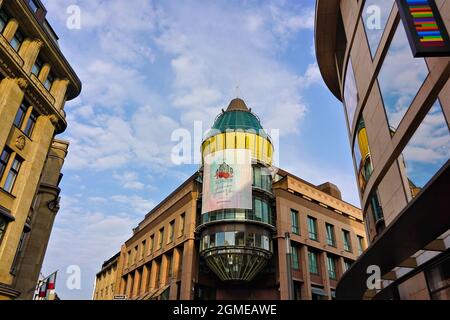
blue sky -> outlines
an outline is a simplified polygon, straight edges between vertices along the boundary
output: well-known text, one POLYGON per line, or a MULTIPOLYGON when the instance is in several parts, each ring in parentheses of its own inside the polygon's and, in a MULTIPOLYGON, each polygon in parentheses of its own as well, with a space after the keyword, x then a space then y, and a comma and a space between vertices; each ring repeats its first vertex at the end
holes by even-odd
POLYGON ((132 229, 154 205, 163 199, 197 169, 197 165, 175 166, 170 160, 171 151, 176 143, 171 141, 171 133, 180 127, 192 131, 194 121, 202 121, 206 131, 215 117, 236 95, 236 85, 240 87, 240 95, 260 118, 266 129, 280 129, 280 142, 277 148, 282 168, 315 184, 332 181, 341 188, 345 200, 354 204, 359 204, 343 108, 323 84, 314 56, 314 0, 288 1, 227 1, 71 0, 45 0, 49 20, 60 37, 60 47, 84 83, 81 97, 65 105, 69 127, 60 137, 71 141, 70 152, 65 164, 61 208, 56 220, 44 263, 43 274, 59 269, 57 290, 62 299, 90 299, 95 275, 104 261, 120 250, 120 245, 131 236, 132 229), (77 264, 81 269, 81 290, 69 290, 66 286, 66 268, 77 264), (73 4, 81 7, 81 30, 71 30, 66 27, 67 7, 73 4))

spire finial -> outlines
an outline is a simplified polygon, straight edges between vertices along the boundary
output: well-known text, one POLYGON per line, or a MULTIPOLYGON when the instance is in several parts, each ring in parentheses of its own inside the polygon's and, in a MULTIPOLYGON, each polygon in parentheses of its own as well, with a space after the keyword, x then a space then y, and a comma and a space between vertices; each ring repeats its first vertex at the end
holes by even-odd
POLYGON ((238 84, 236 87, 236 98, 240 98, 240 87, 238 84))

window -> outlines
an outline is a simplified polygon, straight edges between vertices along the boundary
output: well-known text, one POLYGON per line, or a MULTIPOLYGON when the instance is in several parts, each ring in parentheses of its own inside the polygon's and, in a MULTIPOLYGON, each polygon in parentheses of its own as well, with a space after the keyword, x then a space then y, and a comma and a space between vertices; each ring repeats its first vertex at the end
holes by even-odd
POLYGON ((44 81, 44 86, 49 92, 51 88, 54 81, 54 78, 52 74, 50 74, 46 77, 48 78, 44 81))
POLYGON ((298 218, 298 212, 296 210, 292 210, 291 208, 291 219, 292 229, 292 233, 297 234, 297 235, 301 233, 299 231, 298 218))
POLYGON ((173 275, 173 256, 172 254, 168 256, 167 261, 167 270, 168 278, 170 279, 173 275))
POLYGON ((14 125, 18 128, 21 129, 21 128, 27 112, 28 111, 28 107, 24 104, 22 103, 19 108, 14 121, 14 125))
POLYGON ((449 147, 450 145, 450 132, 440 102, 436 101, 415 132, 408 143, 399 159, 399 166, 402 167, 403 180, 408 187, 408 201, 410 201, 418 195, 422 189, 442 167, 446 163, 450 157, 449 147), (429 156, 424 158, 417 154, 418 150, 429 156))
POLYGON ((16 156, 16 158, 14 159, 6 179, 3 188, 6 192, 11 193, 14 187, 20 168, 22 164, 22 160, 20 159, 16 156))
POLYGON ((378 47, 382 36, 391 11, 392 9, 394 0, 366 0, 362 15, 363 22, 365 27, 367 38, 369 45, 372 57, 374 57, 376 53, 378 47))
POLYGON ((174 233, 174 229, 175 221, 171 221, 173 222, 170 222, 169 226, 168 243, 174 242, 173 241, 174 233))
POLYGON ((255 198, 254 204, 254 208, 255 216, 257 221, 262 221, 262 202, 259 198, 255 198))
POLYGON ((33 65, 32 69, 32 73, 37 77, 39 77, 40 71, 41 71, 44 64, 41 59, 37 58, 34 65, 33 65))
POLYGON ((362 192, 364 192, 367 182, 370 178, 372 174, 373 170, 367 133, 364 120, 361 116, 358 124, 355 143, 354 144, 354 151, 356 166, 358 173, 358 182, 362 192))
POLYGON ((236 232, 225 232, 225 238, 224 242, 225 246, 234 246, 235 244, 235 242, 236 232))
POLYGON ((182 215, 181 213, 180 220, 180 236, 183 235, 184 235, 185 225, 185 213, 183 213, 182 215))
POLYGON ((24 37, 20 30, 17 30, 15 34, 11 40, 10 43, 12 47, 13 47, 15 51, 19 51, 20 48, 23 42, 24 38, 24 37))
POLYGON ((327 223, 326 226, 326 232, 327 240, 327 244, 334 247, 336 246, 335 238, 335 234, 334 227, 333 225, 327 223))
POLYGON ((0 10, 0 32, 1 34, 4 30, 9 20, 9 18, 5 11, 1 9, 0 10))
POLYGON ((309 266, 310 273, 315 274, 319 274, 318 263, 317 258, 317 254, 314 252, 310 252, 312 251, 308 252, 309 266))
POLYGON ((38 117, 38 115, 34 109, 31 113, 24 130, 24 132, 28 137, 32 137, 31 136, 35 127, 36 122, 38 117))
POLYGON ((35 14, 38 11, 39 7, 39 6, 36 2, 35 0, 29 0, 29 2, 28 2, 31 9, 35 14))
POLYGON ((333 257, 329 256, 327 256, 327 266, 329 278, 335 280, 337 279, 336 272, 336 265, 335 260, 333 257))
POLYGON ((11 155, 11 151, 10 150, 5 148, 2 153, 0 157, 0 180, 2 178, 7 166, 11 155))
POLYGON ((133 252, 133 264, 135 264, 138 258, 138 246, 135 246, 133 252))
POLYGON ((343 240, 344 246, 344 250, 348 252, 351 252, 351 246, 350 237, 350 233, 348 231, 344 230, 342 230, 343 240))
POLYGON ((317 221, 315 218, 309 217, 308 218, 308 226, 309 238, 316 241, 318 240, 317 229, 317 221))
POLYGON ((150 235, 149 250, 149 254, 152 254, 153 253, 154 241, 154 235, 152 235, 151 237, 150 235))
POLYGON ((352 264, 352 262, 348 260, 344 259, 344 265, 345 271, 349 270, 352 264))
POLYGON ((146 240, 143 240, 140 253, 140 259, 143 259, 145 255, 146 249, 146 240))
POLYGON ((384 219, 383 211, 379 202, 378 196, 377 194, 371 197, 371 206, 374 216, 375 221, 376 223, 379 221, 384 219))
POLYGON ((157 273, 156 282, 156 286, 159 287, 161 283, 160 281, 162 277, 161 278, 163 269, 162 266, 162 261, 160 261, 158 262, 157 263, 158 268, 157 273))
POLYGON ((403 24, 399 23, 383 64, 380 70, 378 78, 379 85, 384 104, 385 109, 391 132, 394 133, 410 106, 422 85, 428 74, 428 69, 424 59, 413 57, 406 33, 403 24))
POLYGON ((268 191, 271 191, 272 185, 272 177, 269 171, 263 167, 254 167, 253 170, 253 186, 254 186, 260 189, 268 191))
POLYGON ((359 102, 359 97, 353 68, 351 58, 350 58, 348 63, 346 75, 345 79, 344 92, 344 103, 346 108, 349 127, 352 128, 352 126, 357 106, 359 102))
POLYGON ((446 259, 436 266, 426 272, 426 275, 428 286, 432 300, 450 300, 450 258, 446 258, 446 259))
POLYGON ((364 238, 360 236, 357 236, 358 240, 358 251, 360 255, 363 253, 364 249, 364 238))
POLYGON ((132 264, 131 259, 132 259, 131 254, 131 250, 129 250, 127 254, 126 265, 129 266, 132 264))
POLYGON ((17 269, 19 265, 20 257, 23 251, 25 239, 27 234, 25 231, 23 231, 21 236, 19 242, 13 261, 10 272, 12 273, 10 274, 16 275, 17 269))
POLYGON ((298 248, 295 246, 291 246, 292 258, 292 268, 295 270, 299 270, 300 268, 299 257, 298 252, 298 248))
POLYGON ((4 218, 0 216, 0 246, 3 239, 4 234, 6 233, 6 228, 7 230, 8 223, 4 218))
POLYGON ((158 249, 161 249, 163 244, 164 232, 164 228, 161 228, 159 231, 158 247, 158 249))

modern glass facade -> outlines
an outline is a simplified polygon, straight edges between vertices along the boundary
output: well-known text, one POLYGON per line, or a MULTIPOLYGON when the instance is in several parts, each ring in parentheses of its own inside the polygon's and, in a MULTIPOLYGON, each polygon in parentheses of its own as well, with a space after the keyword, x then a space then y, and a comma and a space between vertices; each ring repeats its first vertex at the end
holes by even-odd
MULTIPOLYGON (((358 299, 376 297, 408 299, 419 298, 419 291, 423 293, 422 298, 435 298, 429 284, 430 278, 425 281, 424 273, 435 260, 442 259, 449 247, 450 233, 449 203, 442 192, 450 183, 449 173, 450 163, 450 83, 449 79, 450 61, 439 52, 429 52, 430 57, 414 57, 415 49, 411 47, 407 34, 418 31, 406 23, 403 1, 386 0, 332 1, 318 0, 316 16, 316 49, 319 68, 328 87, 335 96, 342 101, 350 130, 349 135, 354 161, 356 176, 370 245, 367 249, 364 241, 349 239, 342 233, 345 251, 363 252, 362 256, 340 282, 337 289, 337 298, 358 299), (384 270, 382 290, 371 292, 365 285, 365 279, 362 275, 369 265, 378 265, 384 270), (404 260, 412 261, 409 268, 404 267, 404 260), (398 281, 401 277, 405 279, 403 284, 398 281), (329 35, 335 35, 331 42, 329 35), (411 291, 414 286, 419 289, 411 291)), ((450 0, 435 1, 446 28, 450 31, 450 0)), ((428 22, 414 13, 422 7, 407 11, 417 20, 416 25, 428 22)))

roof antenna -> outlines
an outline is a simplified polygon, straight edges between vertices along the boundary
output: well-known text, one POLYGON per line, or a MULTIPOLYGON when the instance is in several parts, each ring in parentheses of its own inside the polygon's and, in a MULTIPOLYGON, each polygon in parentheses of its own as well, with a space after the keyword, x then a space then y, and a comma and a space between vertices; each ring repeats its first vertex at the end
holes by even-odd
POLYGON ((240 98, 240 87, 238 84, 236 87, 236 98, 240 98))

